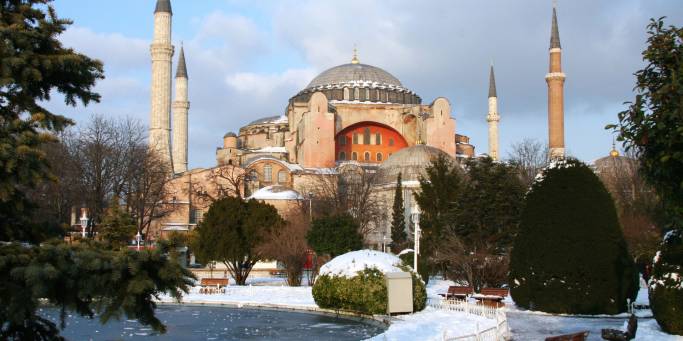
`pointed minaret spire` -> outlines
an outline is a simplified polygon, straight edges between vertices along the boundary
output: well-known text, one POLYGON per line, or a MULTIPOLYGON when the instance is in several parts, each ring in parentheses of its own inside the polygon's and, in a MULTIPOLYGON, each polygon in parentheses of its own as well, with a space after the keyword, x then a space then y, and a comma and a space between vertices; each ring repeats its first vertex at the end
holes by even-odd
POLYGON ((175 100, 173 103, 173 136, 172 153, 173 169, 176 174, 186 172, 188 168, 188 115, 190 103, 188 99, 188 80, 184 49, 181 43, 181 45, 175 81, 175 100))
POLYGON ((550 157, 553 159, 563 159, 565 156, 564 121, 564 84, 566 77, 563 72, 561 63, 562 49, 560 44, 559 31, 557 21, 557 13, 555 5, 553 7, 551 36, 549 54, 549 71, 545 78, 548 86, 548 117, 549 147, 550 157))
POLYGON ((498 153, 499 146, 498 131, 498 125, 500 118, 498 111, 497 94, 495 82, 494 69, 492 62, 490 68, 488 103, 488 113, 487 117, 488 127, 489 156, 494 160, 498 160, 499 156, 498 153))
POLYGON ((157 1, 154 14, 155 13, 167 13, 172 14, 172 9, 170 0, 157 0, 157 1))
POLYGON ((552 26, 551 31, 550 48, 561 48, 559 32, 556 10, 556 5, 553 6, 552 26))
POLYGON ((488 96, 489 98, 493 97, 497 97, 495 79, 493 63, 491 63, 490 68, 489 87, 489 91, 488 96))
POLYGON ((184 52, 184 48, 181 42, 181 47, 180 51, 178 64, 176 72, 176 78, 188 78, 187 70, 184 52))

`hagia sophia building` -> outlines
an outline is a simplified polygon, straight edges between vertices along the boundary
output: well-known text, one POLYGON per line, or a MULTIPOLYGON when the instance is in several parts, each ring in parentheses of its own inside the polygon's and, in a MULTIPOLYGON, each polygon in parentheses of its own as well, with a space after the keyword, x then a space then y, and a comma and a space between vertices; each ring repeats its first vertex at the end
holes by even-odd
MULTIPOLYGON (((168 184, 167 213, 154 220, 147 234, 150 239, 162 238, 172 231, 191 231, 202 218, 213 198, 237 193, 272 204, 285 216, 293 209, 309 205, 308 201, 316 199, 316 178, 336 176, 346 168, 377 174, 373 195, 377 195, 386 206, 386 217, 379 217, 365 240, 366 246, 379 249, 390 241, 390 218, 397 175, 402 174, 405 203, 405 221, 410 221, 410 213, 414 206, 412 192, 419 190, 419 179, 436 155, 443 155, 454 162, 475 156, 475 148, 469 142, 469 138, 458 131, 448 98, 439 97, 428 102, 393 75, 379 67, 361 63, 355 50, 349 63, 331 67, 311 80, 309 84, 283 104, 284 114, 254 120, 235 132, 227 132, 216 152, 216 166, 188 170, 188 116, 191 108, 188 97, 189 75, 182 46, 179 53, 175 77, 176 98, 172 99, 172 69, 174 50, 172 43, 172 9, 170 0, 157 0, 154 16, 154 36, 151 46, 152 66, 149 144, 173 169, 173 180, 168 184)), ((550 55, 550 70, 546 78, 549 89, 549 137, 551 153, 557 157, 564 156, 563 122, 563 91, 564 75, 561 69, 561 51, 555 10, 553 9, 550 55)), ((489 127, 488 156, 499 159, 498 136, 499 115, 494 73, 492 65, 489 76, 488 115, 482 115, 489 127)))

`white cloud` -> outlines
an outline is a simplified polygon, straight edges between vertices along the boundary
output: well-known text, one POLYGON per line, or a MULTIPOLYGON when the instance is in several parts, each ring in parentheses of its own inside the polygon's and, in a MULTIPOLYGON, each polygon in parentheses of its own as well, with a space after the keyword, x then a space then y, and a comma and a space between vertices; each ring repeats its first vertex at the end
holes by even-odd
POLYGON ((227 84, 236 91, 243 94, 250 95, 261 98, 268 97, 278 91, 282 91, 286 90, 293 91, 304 88, 309 80, 316 76, 316 72, 312 69, 309 68, 305 69, 289 69, 281 73, 271 74, 265 74, 246 72, 238 72, 228 76, 226 79, 227 84))

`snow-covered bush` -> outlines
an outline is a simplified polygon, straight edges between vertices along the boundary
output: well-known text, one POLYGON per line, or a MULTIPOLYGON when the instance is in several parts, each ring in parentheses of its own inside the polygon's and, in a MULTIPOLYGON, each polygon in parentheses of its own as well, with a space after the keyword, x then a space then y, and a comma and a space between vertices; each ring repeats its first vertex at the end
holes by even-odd
POLYGON ((668 232, 665 237, 660 250, 654 260, 653 274, 649 284, 649 289, 650 305, 655 318, 664 331, 674 334, 683 335, 683 233, 679 230, 668 232))
POLYGON ((385 253, 369 250, 363 250, 350 252, 335 258, 321 267, 320 271, 312 290, 313 297, 317 305, 322 308, 351 311, 367 314, 385 314, 387 307, 387 291, 384 274, 391 272, 410 272, 413 278, 413 310, 418 311, 424 309, 426 302, 426 291, 424 282, 409 268, 403 265, 398 257, 385 253))
POLYGON ((537 179, 526 196, 519 232, 515 239, 511 253, 509 282, 513 299, 518 306, 529 309, 555 313, 582 314, 614 314, 627 311, 627 299, 634 300, 638 290, 636 269, 629 255, 619 224, 613 200, 602 183, 590 168, 576 160, 554 161, 537 179))

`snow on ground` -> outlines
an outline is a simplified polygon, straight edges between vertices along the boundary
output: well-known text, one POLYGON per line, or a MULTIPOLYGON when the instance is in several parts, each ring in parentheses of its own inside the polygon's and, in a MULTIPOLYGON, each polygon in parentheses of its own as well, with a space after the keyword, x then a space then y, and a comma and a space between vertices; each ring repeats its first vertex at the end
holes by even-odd
POLYGON ((398 267, 403 262, 396 256, 378 251, 368 250, 361 250, 347 253, 336 257, 321 267, 318 275, 343 276, 349 278, 355 277, 359 271, 371 268, 375 268, 383 273, 396 272, 404 272, 398 267))
MULTIPOLYGON (((227 287, 225 293, 217 294, 199 294, 199 287, 194 287, 189 294, 185 294, 182 299, 183 303, 214 303, 233 304, 237 305, 242 304, 252 304, 256 305, 260 304, 277 305, 284 307, 317 307, 313 299, 310 287, 267 286, 240 286, 232 285, 227 287)), ((170 303, 174 302, 172 297, 165 295, 159 299, 163 302, 170 303)))
POLYGON ((370 340, 380 341, 381 340, 443 340, 444 331, 448 337, 460 336, 475 333, 478 326, 481 330, 496 326, 495 320, 465 313, 440 310, 428 307, 424 310, 414 314, 399 316, 384 333, 376 336, 370 340))

